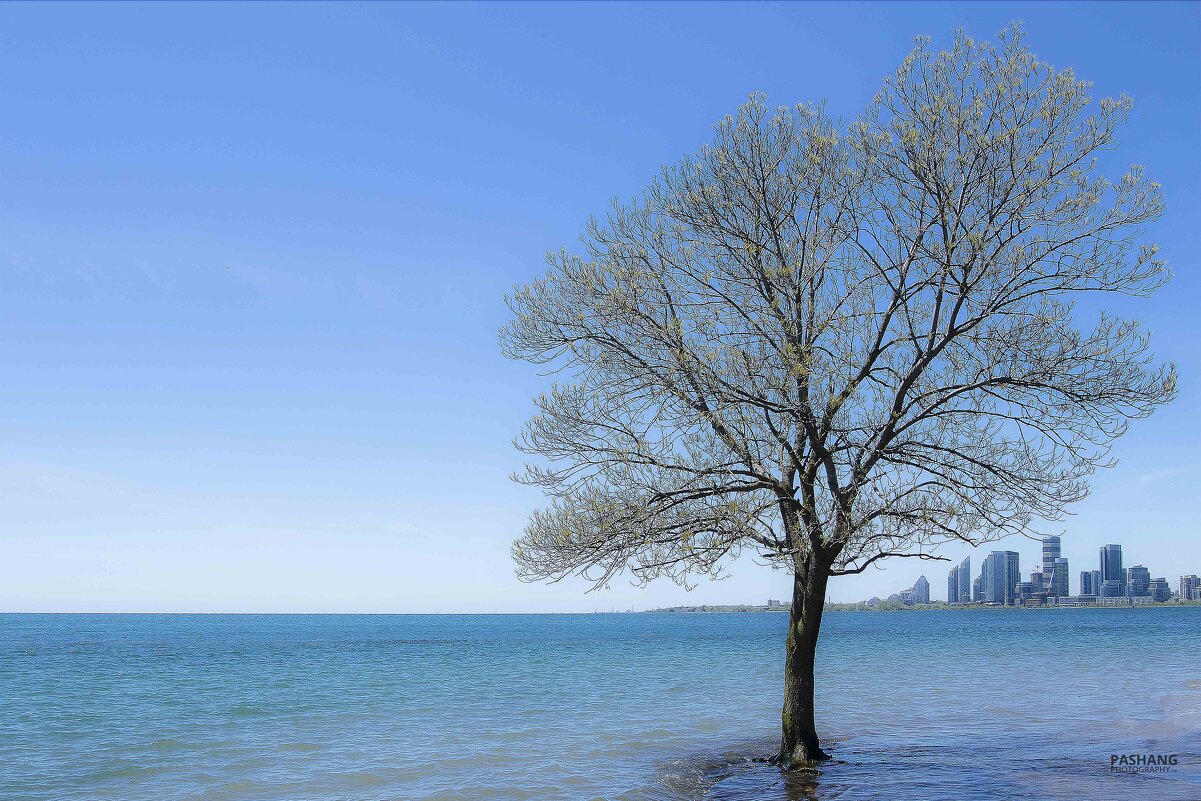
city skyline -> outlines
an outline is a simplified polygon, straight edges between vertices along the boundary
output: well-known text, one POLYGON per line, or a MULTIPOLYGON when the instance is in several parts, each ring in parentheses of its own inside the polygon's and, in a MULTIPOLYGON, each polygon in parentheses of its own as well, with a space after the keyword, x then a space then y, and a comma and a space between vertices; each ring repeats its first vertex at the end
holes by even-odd
POLYGON ((979 575, 973 580, 971 592, 966 595, 962 589, 965 576, 970 576, 970 556, 948 570, 946 603, 1022 604, 1062 599, 1137 598, 1149 597, 1156 601, 1165 601, 1174 594, 1185 601, 1201 595, 1195 574, 1180 573, 1174 584, 1168 576, 1155 576, 1142 562, 1124 567, 1122 543, 1106 543, 1097 552, 1098 568, 1080 570, 1076 593, 1072 592, 1071 559, 1062 556, 1062 538, 1057 535, 1045 535, 1040 542, 1041 560, 1031 571, 1029 581, 1023 581, 1020 566, 1020 553, 1012 551, 992 550, 983 561, 979 575))
MULTIPOLYGON (((1154 576, 1151 569, 1141 563, 1124 567, 1121 543, 1108 543, 1100 548, 1097 555, 1100 568, 1080 570, 1077 592, 1072 592, 1070 560, 1062 555, 1062 537, 1055 535, 1041 537, 1041 563, 1036 563, 1027 582, 1022 579, 1019 553, 1007 550, 992 550, 981 564, 979 574, 971 579, 971 556, 951 567, 947 574, 946 604, 1033 605, 1079 605, 1120 603, 1163 602, 1173 598, 1186 601, 1201 600, 1201 581, 1196 574, 1181 574, 1174 583, 1166 576, 1154 576)), ((912 588, 888 595, 887 600, 908 605, 931 603, 928 582, 922 575, 912 588)), ((866 602, 873 605, 881 600, 877 595, 866 602)))

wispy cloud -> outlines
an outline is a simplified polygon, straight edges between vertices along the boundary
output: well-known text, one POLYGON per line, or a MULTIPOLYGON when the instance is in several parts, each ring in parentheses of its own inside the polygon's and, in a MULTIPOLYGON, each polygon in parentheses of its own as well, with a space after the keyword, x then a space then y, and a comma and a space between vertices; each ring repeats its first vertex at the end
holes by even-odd
POLYGON ((1131 485, 1141 489, 1168 482, 1181 476, 1194 472, 1201 466, 1195 463, 1171 466, 1135 475, 1130 481, 1131 485))

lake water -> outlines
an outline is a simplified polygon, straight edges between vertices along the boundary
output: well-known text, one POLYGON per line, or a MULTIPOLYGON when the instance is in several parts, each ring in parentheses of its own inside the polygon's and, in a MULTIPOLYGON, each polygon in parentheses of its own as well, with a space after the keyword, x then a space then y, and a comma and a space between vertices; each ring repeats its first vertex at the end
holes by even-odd
POLYGON ((912 799, 918 801, 1013 799, 1201 799, 1201 608, 828 613, 818 651, 819 728, 836 759, 813 773, 782 774, 759 761, 777 740, 785 616, 780 614, 617 614, 543 616, 278 616, 0 615, 0 797, 3 801, 276 800, 404 801, 423 799, 684 801, 701 797, 729 801, 912 799), (1112 753, 1176 753, 1178 762, 1167 774, 1120 775, 1109 770, 1112 753))

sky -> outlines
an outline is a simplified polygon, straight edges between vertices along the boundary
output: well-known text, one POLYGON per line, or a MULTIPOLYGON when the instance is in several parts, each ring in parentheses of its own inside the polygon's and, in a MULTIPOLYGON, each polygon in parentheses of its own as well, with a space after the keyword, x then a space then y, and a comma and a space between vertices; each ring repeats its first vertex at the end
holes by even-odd
MULTIPOLYGON (((544 252, 576 245, 588 217, 638 193, 659 171, 709 140, 714 122, 757 90, 777 104, 824 100, 836 115, 855 116, 921 34, 945 45, 956 26, 987 39, 1011 20, 1023 20, 1035 53, 1096 83, 1096 96, 1130 94, 1136 107, 1117 154, 1164 184, 1169 210, 1150 232, 1177 275, 1156 297, 1110 306, 1150 328, 1156 353, 1180 366, 1179 400, 1131 429, 1115 450, 1119 465, 1094 477, 1093 494, 1045 531, 1062 534, 1073 574, 1097 567, 1098 546, 1113 541, 1157 577, 1201 572, 1196 500, 1201 470, 1201 342, 1198 324, 1201 180, 1201 4, 592 4, 308 4, 5 4, 0 13, 0 611, 327 612, 564 612, 764 601, 789 596, 789 576, 745 559, 731 563, 729 578, 687 590, 663 581, 639 588, 622 579, 595 593, 578 580, 526 585, 516 580, 508 548, 542 497, 508 478, 524 461, 510 444, 546 383, 533 366, 504 360, 496 344, 507 291, 544 273, 544 252)), ((942 598, 949 564, 895 559, 880 570, 832 581, 830 597, 846 602, 900 591, 924 573, 942 598)), ((972 551, 960 545, 940 552, 955 561, 1002 547, 1020 552, 1024 573, 1039 559, 1038 542, 1011 539, 972 551)))

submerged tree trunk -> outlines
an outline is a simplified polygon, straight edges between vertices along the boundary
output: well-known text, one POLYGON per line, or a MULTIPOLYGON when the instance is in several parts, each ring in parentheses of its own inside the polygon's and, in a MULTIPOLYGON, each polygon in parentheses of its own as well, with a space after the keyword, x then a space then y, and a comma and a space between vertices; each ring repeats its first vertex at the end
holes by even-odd
POLYGON ((829 571, 811 554, 794 576, 794 585, 786 647, 784 704, 782 714, 782 740, 779 761, 782 767, 788 769, 814 761, 831 758, 820 748, 814 720, 814 672, 816 648, 823 610, 829 571))

